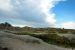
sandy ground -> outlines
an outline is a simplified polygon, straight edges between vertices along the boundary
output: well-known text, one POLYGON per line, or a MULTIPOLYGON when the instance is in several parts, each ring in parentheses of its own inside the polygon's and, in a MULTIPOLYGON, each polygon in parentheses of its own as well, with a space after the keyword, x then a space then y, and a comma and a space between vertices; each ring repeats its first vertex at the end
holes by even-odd
POLYGON ((48 44, 44 42, 40 39, 27 35, 16 35, 9 33, 5 33, 7 32, 0 31, 0 46, 9 48, 9 50, 70 50, 72 49, 58 47, 58 46, 48 44))

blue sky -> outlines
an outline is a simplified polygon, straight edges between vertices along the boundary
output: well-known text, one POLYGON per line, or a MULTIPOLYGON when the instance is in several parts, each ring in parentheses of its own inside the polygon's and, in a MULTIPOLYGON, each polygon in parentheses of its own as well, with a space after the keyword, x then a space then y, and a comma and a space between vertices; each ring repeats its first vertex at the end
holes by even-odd
POLYGON ((74 7, 75 3, 75 0, 66 0, 68 1, 58 3, 55 7, 54 9, 53 7, 53 11, 56 15, 56 18, 58 22, 59 23, 64 22, 71 21, 75 21, 75 5, 74 7), (60 21, 61 22, 59 22, 59 21, 60 21))
POLYGON ((74 15, 75 11, 75 7, 74 4, 75 6, 75 1, 73 0, 0 0, 0 23, 4 22, 8 22, 14 26, 18 26, 22 27, 25 26, 40 27, 57 27, 71 29, 75 29, 75 13, 74 15))
MULTIPOLYGON (((53 11, 56 14, 56 19, 58 24, 60 25, 61 23, 65 23, 66 24, 67 23, 67 25, 69 24, 74 25, 74 26, 71 27, 71 28, 74 27, 75 28, 74 26, 75 26, 75 6, 74 6, 75 5, 75 0, 67 0, 63 2, 60 2, 53 8, 53 11), (72 23, 72 24, 71 24, 72 23), (74 23, 74 24, 73 23, 74 23)), ((67 26, 64 26, 64 27, 67 27, 67 26)), ((69 27, 70 27, 70 26, 69 27)))

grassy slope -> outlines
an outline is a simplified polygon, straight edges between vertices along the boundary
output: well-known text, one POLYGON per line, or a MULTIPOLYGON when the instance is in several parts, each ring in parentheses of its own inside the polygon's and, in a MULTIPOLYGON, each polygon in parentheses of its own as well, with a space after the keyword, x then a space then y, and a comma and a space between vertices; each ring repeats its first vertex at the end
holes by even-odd
POLYGON ((65 37, 61 37, 56 34, 42 34, 38 35, 30 33, 26 33, 28 32, 24 33, 17 33, 15 34, 22 35, 28 35, 36 37, 41 39, 46 42, 50 44, 52 44, 65 47, 75 47, 75 43, 74 40, 69 40, 69 39, 65 37))

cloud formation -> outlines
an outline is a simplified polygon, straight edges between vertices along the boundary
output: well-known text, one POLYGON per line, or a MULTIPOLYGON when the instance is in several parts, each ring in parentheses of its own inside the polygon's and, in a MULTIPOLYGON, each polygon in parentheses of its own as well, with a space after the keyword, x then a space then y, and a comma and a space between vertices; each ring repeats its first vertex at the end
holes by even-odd
POLYGON ((5 19, 11 20, 9 19, 11 19, 13 24, 16 25, 28 25, 36 27, 53 27, 57 24, 55 24, 56 22, 55 15, 52 11, 52 8, 55 7, 56 4, 60 1, 62 0, 6 0, 8 1, 4 0, 0 0, 0 18, 5 19))
POLYGON ((62 28, 71 29, 75 29, 75 22, 71 21, 70 22, 66 22, 62 24, 61 25, 62 28))

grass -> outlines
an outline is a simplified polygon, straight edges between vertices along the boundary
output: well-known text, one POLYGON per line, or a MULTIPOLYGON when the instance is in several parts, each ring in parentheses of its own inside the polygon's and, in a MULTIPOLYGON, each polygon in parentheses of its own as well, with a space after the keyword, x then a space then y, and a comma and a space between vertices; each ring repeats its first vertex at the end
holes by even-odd
POLYGON ((65 37, 61 37, 56 34, 42 34, 38 35, 27 32, 23 33, 17 33, 15 34, 22 35, 28 35, 39 38, 46 42, 50 44, 56 45, 64 47, 69 48, 75 47, 75 39, 73 39, 69 40, 69 39, 65 37))

